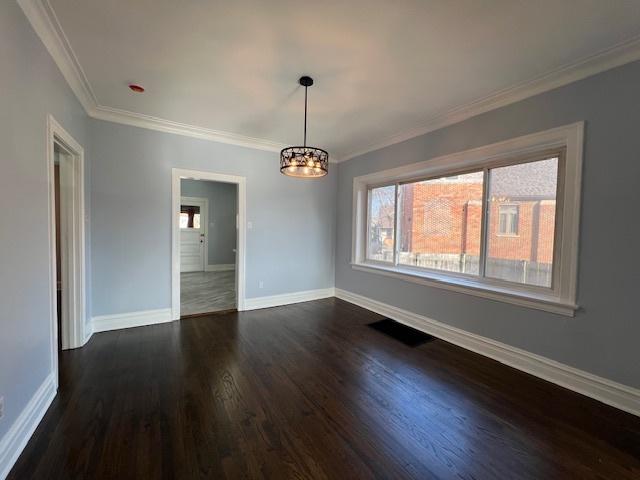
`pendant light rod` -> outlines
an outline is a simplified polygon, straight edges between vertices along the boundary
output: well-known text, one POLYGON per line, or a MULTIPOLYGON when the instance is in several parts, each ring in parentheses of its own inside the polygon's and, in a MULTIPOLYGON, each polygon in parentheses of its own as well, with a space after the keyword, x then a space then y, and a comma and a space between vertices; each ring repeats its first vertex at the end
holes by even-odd
POLYGON ((302 76, 299 80, 299 84, 305 87, 305 99, 304 122, 304 147, 306 147, 307 133, 307 119, 308 91, 308 87, 313 85, 313 79, 308 76, 302 76))
POLYGON ((304 120, 304 144, 303 142, 304 147, 306 147, 307 133, 307 94, 308 88, 309 87, 305 86, 305 99, 304 120))

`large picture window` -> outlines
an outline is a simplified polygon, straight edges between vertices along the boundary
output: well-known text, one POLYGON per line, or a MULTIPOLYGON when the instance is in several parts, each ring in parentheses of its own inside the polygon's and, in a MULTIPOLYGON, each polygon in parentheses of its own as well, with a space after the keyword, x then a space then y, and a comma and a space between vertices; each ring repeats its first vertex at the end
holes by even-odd
POLYGON ((426 283, 566 314, 573 314, 575 307, 575 275, 580 176, 582 123, 547 132, 385 172, 355 178, 356 199, 362 199, 355 207, 354 268, 370 268, 381 273, 426 283), (364 240, 358 224, 366 226, 365 255, 361 254, 364 240))

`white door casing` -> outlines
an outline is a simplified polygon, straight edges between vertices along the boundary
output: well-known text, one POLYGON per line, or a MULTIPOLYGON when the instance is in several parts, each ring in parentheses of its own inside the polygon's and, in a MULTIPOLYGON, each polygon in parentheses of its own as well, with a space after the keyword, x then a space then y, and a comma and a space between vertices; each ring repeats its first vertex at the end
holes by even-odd
POLYGON ((91 335, 85 327, 86 316, 85 255, 85 219, 84 196, 84 149, 52 116, 48 114, 46 126, 46 159, 49 194, 49 213, 48 217, 50 261, 49 273, 50 281, 50 336, 51 362, 57 389, 58 375, 58 335, 61 335, 62 349, 77 348, 83 346, 91 335), (57 312, 56 243, 54 171, 55 165, 55 147, 56 143, 64 153, 60 158, 61 194, 61 232, 62 260, 61 265, 63 290, 62 295, 63 313, 62 320, 62 331, 58 332, 57 312))
POLYGON ((242 312, 245 308, 246 231, 246 177, 196 170, 172 168, 172 262, 171 288, 172 320, 180 320, 180 276, 181 268, 179 215, 181 202, 181 179, 205 180, 217 182, 236 184, 238 207, 237 215, 236 256, 235 274, 236 278, 237 309, 242 312))
POLYGON ((180 272, 191 272, 204 271, 207 264, 208 250, 208 199, 197 197, 181 197, 181 206, 191 206, 198 207, 200 211, 200 223, 199 228, 180 228, 180 272))

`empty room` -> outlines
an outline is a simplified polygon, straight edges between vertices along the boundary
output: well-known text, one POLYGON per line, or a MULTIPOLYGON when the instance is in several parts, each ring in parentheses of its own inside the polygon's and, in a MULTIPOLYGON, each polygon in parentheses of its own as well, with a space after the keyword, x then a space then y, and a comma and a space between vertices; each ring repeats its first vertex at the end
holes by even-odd
POLYGON ((633 302, 640 286, 637 207, 640 201, 640 0, 429 0, 322 2, 269 1, 5 0, 0 7, 0 480, 49 479, 640 479, 640 316, 633 302))

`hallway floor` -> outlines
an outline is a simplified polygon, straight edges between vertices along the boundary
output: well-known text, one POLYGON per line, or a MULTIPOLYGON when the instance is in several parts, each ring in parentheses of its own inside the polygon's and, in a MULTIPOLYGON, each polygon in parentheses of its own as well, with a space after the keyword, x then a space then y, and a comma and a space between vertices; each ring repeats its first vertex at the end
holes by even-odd
POLYGON ((222 271, 220 272, 197 272, 181 273, 181 316, 186 316, 190 315, 235 309, 236 305, 235 271, 222 271))

